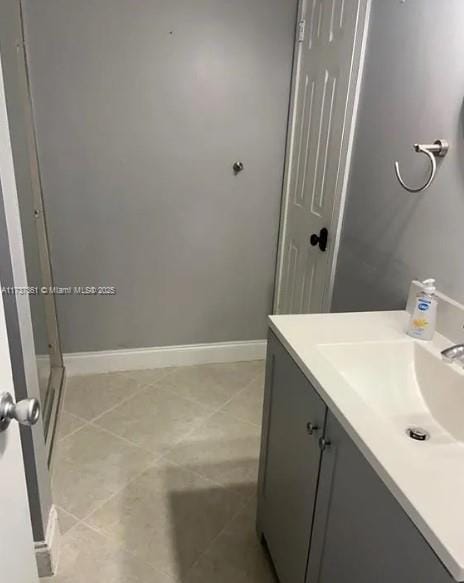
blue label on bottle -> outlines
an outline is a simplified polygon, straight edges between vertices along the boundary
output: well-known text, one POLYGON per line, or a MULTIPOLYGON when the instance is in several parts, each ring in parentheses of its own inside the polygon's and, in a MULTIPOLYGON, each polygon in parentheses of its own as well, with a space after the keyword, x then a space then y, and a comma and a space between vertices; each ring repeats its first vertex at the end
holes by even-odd
POLYGON ((419 302, 418 307, 419 310, 424 312, 428 310, 430 306, 430 303, 423 302, 419 302))

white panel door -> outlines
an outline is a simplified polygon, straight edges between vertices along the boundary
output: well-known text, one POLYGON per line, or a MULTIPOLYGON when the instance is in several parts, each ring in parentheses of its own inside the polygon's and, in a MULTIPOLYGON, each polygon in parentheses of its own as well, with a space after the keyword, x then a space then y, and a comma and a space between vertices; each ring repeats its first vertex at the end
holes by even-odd
MULTIPOLYGON (((34 553, 32 533, 18 423, 14 420, 6 430, 0 433, 0 581, 7 583, 36 583, 38 579, 34 553)), ((6 111, 2 71, 0 62, 0 180, 3 196, 9 196, 11 183, 7 178, 12 176, 12 161, 6 111)), ((0 294, 0 393, 8 392, 14 397, 14 390, 2 294, 0 294)))
POLYGON ((331 277, 340 207, 348 165, 354 114, 356 109, 356 99, 369 0, 302 0, 292 106, 292 117, 287 158, 283 218, 280 245, 276 312, 281 313, 301 313, 320 312, 328 309, 331 277))

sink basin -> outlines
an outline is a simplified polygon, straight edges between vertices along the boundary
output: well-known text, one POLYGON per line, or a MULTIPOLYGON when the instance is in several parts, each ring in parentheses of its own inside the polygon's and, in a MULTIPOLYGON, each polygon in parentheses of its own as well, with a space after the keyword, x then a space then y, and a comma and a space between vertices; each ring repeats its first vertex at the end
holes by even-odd
POLYGON ((429 344, 425 345, 407 338, 400 341, 326 344, 318 345, 318 349, 337 371, 375 412, 383 417, 387 417, 398 429, 406 433, 407 427, 418 426, 429 432, 432 440, 446 442, 450 440, 464 442, 464 371, 455 365, 446 364, 440 359, 439 351, 429 344))

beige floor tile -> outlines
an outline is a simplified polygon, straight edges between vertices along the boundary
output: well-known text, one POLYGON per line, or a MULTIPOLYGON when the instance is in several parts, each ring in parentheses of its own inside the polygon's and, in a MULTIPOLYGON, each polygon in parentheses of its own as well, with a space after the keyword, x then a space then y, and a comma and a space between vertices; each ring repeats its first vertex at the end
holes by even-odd
POLYGON ((84 517, 112 494, 121 488, 136 475, 151 465, 154 459, 150 453, 129 444, 119 438, 91 425, 87 425, 58 443, 52 481, 52 486, 55 503, 68 512, 80 518, 84 517))
POLYGON ((151 451, 155 454, 161 454, 170 450, 178 441, 201 423, 206 416, 210 414, 210 409, 201 405, 178 396, 162 388, 148 388, 134 397, 101 417, 95 423, 151 451))
POLYGON ((197 472, 204 476, 224 485, 237 484, 242 484, 246 487, 256 483, 260 437, 260 427, 237 419, 219 412, 210 417, 198 428, 190 434, 167 454, 168 459, 182 466, 197 472))
POLYGON ((255 503, 249 505, 225 528, 208 549, 200 558, 190 571, 185 579, 184 583, 278 583, 265 550, 258 540, 255 530, 255 503))
POLYGON ((245 496, 240 488, 227 488, 221 487, 193 473, 169 463, 162 461, 151 468, 88 518, 87 522, 94 527, 100 529, 115 541, 161 570, 167 572, 178 582, 182 583, 188 570, 212 541, 243 505, 245 496))
POLYGON ((257 425, 261 425, 262 419, 262 414, 264 390, 264 379, 263 375, 259 375, 256 379, 251 382, 249 386, 233 397, 233 399, 227 403, 221 411, 237 418, 257 425))
POLYGON ((71 515, 60 507, 56 507, 58 515, 58 521, 61 535, 66 534, 71 528, 77 524, 78 519, 71 515))
POLYGON ((63 407, 65 411, 86 420, 92 420, 112 407, 144 388, 145 384, 125 375, 125 373, 107 373, 109 374, 88 375, 71 377, 67 380, 63 407))
POLYGON ((177 368, 167 367, 166 368, 148 369, 139 370, 123 371, 122 374, 128 378, 133 380, 140 385, 145 385, 149 386, 157 383, 172 373, 177 368))
POLYGON ((58 426, 57 438, 61 439, 72 433, 81 427, 86 424, 86 421, 74 415, 62 410, 59 417, 58 426))
POLYGON ((63 538, 58 572, 55 577, 47 579, 41 579, 41 583, 49 582, 54 583, 171 583, 172 579, 122 549, 107 538, 95 532, 84 525, 79 524, 63 538))
POLYGON ((213 409, 217 409, 256 378, 262 368, 262 361, 252 361, 253 362, 216 364, 187 367, 179 367, 162 381, 161 385, 181 396, 201 403, 213 409))

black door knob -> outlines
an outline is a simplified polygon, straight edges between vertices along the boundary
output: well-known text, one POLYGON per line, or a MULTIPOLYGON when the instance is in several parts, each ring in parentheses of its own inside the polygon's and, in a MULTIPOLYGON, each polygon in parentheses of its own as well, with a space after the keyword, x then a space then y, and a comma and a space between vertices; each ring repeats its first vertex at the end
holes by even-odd
POLYGON ((315 233, 312 234, 310 238, 310 242, 312 246, 316 246, 319 245, 320 251, 325 252, 327 247, 328 237, 328 229, 323 227, 320 231, 319 236, 315 233))

